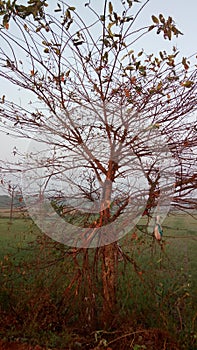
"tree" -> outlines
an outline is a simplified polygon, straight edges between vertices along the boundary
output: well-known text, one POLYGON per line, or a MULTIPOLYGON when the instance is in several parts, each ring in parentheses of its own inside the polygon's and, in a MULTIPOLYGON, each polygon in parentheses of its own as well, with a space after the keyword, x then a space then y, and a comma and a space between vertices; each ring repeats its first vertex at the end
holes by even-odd
MULTIPOLYGON (((84 252, 82 275, 88 286, 88 308, 87 322, 93 326, 95 318, 95 288, 92 276, 92 267, 88 248, 95 247, 95 261, 101 261, 101 272, 103 305, 102 310, 102 325, 111 324, 116 307, 116 296, 118 257, 120 250, 116 241, 135 226, 143 214, 147 219, 145 234, 152 234, 155 217, 159 214, 166 215, 171 202, 176 206, 184 208, 186 204, 192 206, 191 196, 196 187, 195 160, 195 152, 197 144, 196 127, 192 114, 196 109, 196 69, 185 56, 178 62, 178 52, 175 46, 170 54, 160 50, 158 57, 143 51, 134 53, 134 43, 155 30, 167 40, 182 34, 171 17, 165 18, 162 14, 152 16, 152 22, 149 26, 140 28, 136 27, 136 20, 150 0, 144 1, 139 5, 137 0, 120 1, 118 4, 105 0, 99 15, 90 2, 84 4, 84 16, 79 14, 77 8, 62 1, 57 2, 55 9, 47 6, 47 0, 29 0, 27 5, 21 5, 14 1, 0 1, 0 8, 2 17, 0 58, 1 62, 0 76, 21 89, 23 94, 30 92, 30 105, 19 105, 2 96, 0 112, 4 129, 12 129, 14 134, 37 141, 30 148, 26 163, 23 182, 26 201, 32 217, 41 228, 53 238, 66 244, 84 252), (78 210, 72 215, 61 219, 54 214, 54 207, 60 207, 60 201, 66 206, 78 210), (61 191, 53 190, 61 183, 61 191), (53 208, 49 198, 53 198, 53 208), (39 199, 34 195, 39 192, 39 199), (34 146, 42 142, 42 146, 34 146)), ((70 285, 76 282, 76 275, 70 285)))
MULTIPOLYGON (((1 181, 0 179, 1 186, 1 190, 10 196, 10 207, 9 220, 12 224, 14 208, 17 204, 18 207, 20 207, 20 203, 23 203, 21 189, 19 183, 20 185, 20 179, 14 176, 17 174, 18 176, 18 171, 19 169, 14 168, 12 162, 10 165, 9 162, 2 162, 2 166, 0 168, 1 172, 0 175, 1 181), (8 166, 11 165, 11 168, 8 166)), ((14 148, 14 154, 16 150, 14 148)))

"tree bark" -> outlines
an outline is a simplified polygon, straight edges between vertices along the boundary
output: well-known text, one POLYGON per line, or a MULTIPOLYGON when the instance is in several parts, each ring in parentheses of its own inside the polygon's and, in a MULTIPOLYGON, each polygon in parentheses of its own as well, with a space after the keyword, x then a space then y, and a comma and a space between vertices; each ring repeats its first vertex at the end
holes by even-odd
MULTIPOLYGON (((115 311, 116 311, 116 295, 117 273, 117 255, 118 250, 117 249, 116 237, 114 235, 114 242, 110 244, 103 247, 102 250, 102 281, 103 295, 102 318, 102 323, 104 327, 109 327, 112 323, 115 311)), ((111 161, 109 167, 107 176, 103 190, 103 201, 101 205, 103 205, 103 210, 101 210, 101 215, 100 222, 101 226, 105 224, 106 230, 106 236, 112 228, 108 228, 108 224, 110 223, 111 212, 110 214, 110 207, 112 191, 112 185, 114 177, 114 173, 111 161)))
POLYGON ((117 243, 115 242, 111 244, 103 247, 102 250, 102 277, 103 295, 102 318, 102 322, 104 327, 108 327, 111 326, 116 310, 116 296, 117 274, 117 260, 118 254, 117 243))

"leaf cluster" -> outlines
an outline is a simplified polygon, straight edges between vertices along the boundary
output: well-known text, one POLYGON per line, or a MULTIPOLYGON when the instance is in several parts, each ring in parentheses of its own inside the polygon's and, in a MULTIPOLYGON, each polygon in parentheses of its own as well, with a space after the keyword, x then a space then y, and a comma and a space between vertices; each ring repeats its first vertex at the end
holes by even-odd
POLYGON ((183 34, 179 29, 178 30, 171 16, 169 16, 166 20, 162 14, 158 14, 160 15, 157 17, 154 15, 152 15, 152 20, 154 24, 149 27, 149 31, 150 31, 155 28, 157 29, 157 34, 160 34, 162 31, 165 39, 171 40, 173 35, 177 37, 180 35, 184 35, 183 34))
POLYGON ((9 27, 9 22, 12 16, 14 17, 17 16, 21 17, 23 19, 31 15, 33 16, 34 20, 39 20, 44 17, 44 7, 47 6, 46 0, 29 0, 27 4, 27 6, 21 4, 21 5, 17 4, 17 0, 12 1, 8 0, 9 1, 2 0, 4 1, 0 1, 0 16, 4 17, 3 18, 2 20, 2 24, 7 30, 9 27))

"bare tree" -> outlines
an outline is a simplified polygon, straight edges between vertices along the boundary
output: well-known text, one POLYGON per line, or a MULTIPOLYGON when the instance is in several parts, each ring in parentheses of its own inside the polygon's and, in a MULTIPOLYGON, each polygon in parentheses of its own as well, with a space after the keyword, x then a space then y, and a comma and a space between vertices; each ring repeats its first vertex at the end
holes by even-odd
POLYGON ((2 120, 2 128, 12 130, 13 134, 34 140, 30 147, 24 173, 24 185, 26 200, 30 208, 31 214, 40 227, 53 238, 73 247, 84 250, 84 262, 83 277, 88 282, 89 288, 87 299, 91 308, 88 314, 90 324, 95 316, 95 296, 94 287, 91 277, 92 269, 88 256, 87 248, 96 246, 95 257, 100 259, 101 263, 103 307, 102 318, 104 325, 111 323, 116 306, 117 269, 119 249, 117 241, 136 224, 141 215, 147 216, 147 234, 151 234, 152 224, 159 211, 167 212, 170 202, 175 206, 184 208, 185 204, 192 206, 191 196, 196 187, 195 163, 197 142, 195 118, 193 114, 196 109, 196 67, 186 58, 178 59, 178 52, 175 46, 170 54, 160 50, 158 57, 143 51, 135 53, 133 49, 136 41, 155 30, 167 40, 181 34, 170 15, 166 20, 162 14, 152 17, 152 23, 146 27, 137 27, 136 21, 150 0, 144 1, 139 6, 138 1, 122 1, 118 4, 105 0, 99 15, 90 2, 84 5, 84 16, 79 14, 76 8, 63 1, 58 2, 55 9, 48 7, 46 0, 28 1, 28 6, 5 2, 1 5, 1 13, 3 20, 0 32, 1 41, 0 58, 1 67, 0 76, 21 89, 22 94, 29 94, 30 98, 29 105, 15 103, 5 96, 1 99, 0 113, 2 120), (52 192, 57 204, 60 199, 68 206, 76 208, 77 212, 68 231, 68 222, 55 218, 51 226, 51 220, 54 210, 49 199, 52 192), (42 189, 41 207, 38 207, 35 193, 41 193, 37 188, 42 189), (37 220, 38 212, 43 209, 44 220, 37 220), (58 235, 54 232, 58 226, 58 235), (45 212, 49 213, 47 221, 45 212))

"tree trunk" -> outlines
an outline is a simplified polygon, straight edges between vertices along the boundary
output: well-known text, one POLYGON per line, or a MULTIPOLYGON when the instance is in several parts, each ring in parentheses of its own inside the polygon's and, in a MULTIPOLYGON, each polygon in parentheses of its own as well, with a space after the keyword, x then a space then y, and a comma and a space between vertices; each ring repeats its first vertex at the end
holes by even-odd
MULTIPOLYGON (((107 245, 102 248, 102 281, 103 295, 102 318, 102 323, 104 327, 109 327, 112 323, 116 309, 116 294, 117 272, 117 251, 118 253, 117 244, 114 236, 114 242, 108 245, 107 245)), ((109 169, 109 173, 105 182, 103 194, 103 210, 101 210, 101 215, 100 222, 101 226, 106 224, 106 235, 109 234, 109 230, 112 229, 107 227, 110 222, 110 208, 112 189, 113 175, 112 170, 110 165, 109 169)))
POLYGON ((112 323, 116 310, 116 295, 117 273, 117 260, 118 254, 117 243, 115 242, 102 248, 102 276, 103 296, 102 319, 103 326, 105 327, 109 327, 112 323))

